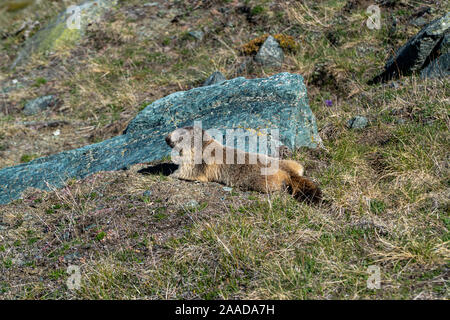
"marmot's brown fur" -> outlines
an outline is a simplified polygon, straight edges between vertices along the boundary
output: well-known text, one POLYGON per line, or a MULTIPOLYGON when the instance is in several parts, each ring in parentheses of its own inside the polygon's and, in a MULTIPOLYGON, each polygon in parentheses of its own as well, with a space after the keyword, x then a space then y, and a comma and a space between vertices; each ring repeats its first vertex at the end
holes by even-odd
POLYGON ((314 182, 302 176, 304 169, 302 165, 295 161, 289 160, 283 160, 259 154, 253 154, 223 146, 204 131, 196 127, 184 127, 174 131, 165 138, 166 144, 180 152, 181 160, 180 167, 170 176, 185 180, 221 183, 231 187, 236 187, 246 190, 253 190, 266 193, 287 190, 298 200, 304 200, 312 202, 320 202, 322 195, 321 190, 314 182), (200 154, 202 158, 199 164, 194 164, 194 130, 200 137, 199 145, 202 149, 200 154), (264 175, 262 171, 272 167, 276 168, 273 173, 264 175), (227 153, 233 156, 233 161, 226 162, 227 153), (244 159, 242 164, 238 163, 237 159, 244 159), (205 150, 209 152, 209 157, 204 155, 205 150), (256 164, 254 159, 257 158, 256 164))

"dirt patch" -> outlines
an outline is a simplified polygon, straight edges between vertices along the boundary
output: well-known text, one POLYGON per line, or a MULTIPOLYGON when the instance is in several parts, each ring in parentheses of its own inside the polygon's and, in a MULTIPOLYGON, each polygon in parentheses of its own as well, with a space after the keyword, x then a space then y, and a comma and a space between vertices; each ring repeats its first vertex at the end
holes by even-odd
POLYGON ((383 129, 375 127, 376 128, 370 128, 362 132, 362 133, 358 141, 358 143, 362 144, 371 145, 377 145, 382 146, 387 144, 391 141, 393 136, 392 132, 386 129, 383 129))
POLYGON ((381 152, 374 152, 367 155, 367 160, 371 168, 379 175, 383 175, 387 173, 388 171, 389 166, 386 159, 385 158, 381 152))

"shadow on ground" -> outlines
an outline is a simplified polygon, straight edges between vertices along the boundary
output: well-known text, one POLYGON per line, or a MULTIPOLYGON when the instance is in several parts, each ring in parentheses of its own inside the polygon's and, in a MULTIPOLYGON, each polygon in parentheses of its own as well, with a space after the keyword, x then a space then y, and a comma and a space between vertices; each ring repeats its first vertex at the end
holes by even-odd
POLYGON ((177 164, 169 163, 162 163, 154 165, 138 170, 137 172, 141 174, 148 175, 159 175, 161 174, 165 176, 168 176, 178 169, 178 165, 177 164))

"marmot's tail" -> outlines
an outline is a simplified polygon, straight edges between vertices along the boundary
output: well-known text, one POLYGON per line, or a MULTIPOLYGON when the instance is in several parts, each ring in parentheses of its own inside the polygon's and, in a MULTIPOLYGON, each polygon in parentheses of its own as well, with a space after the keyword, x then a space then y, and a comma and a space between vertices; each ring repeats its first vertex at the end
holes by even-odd
POLYGON ((295 198, 300 201, 305 201, 315 203, 319 203, 322 199, 322 192, 318 186, 312 181, 304 177, 295 174, 291 174, 289 183, 288 184, 290 191, 295 198))

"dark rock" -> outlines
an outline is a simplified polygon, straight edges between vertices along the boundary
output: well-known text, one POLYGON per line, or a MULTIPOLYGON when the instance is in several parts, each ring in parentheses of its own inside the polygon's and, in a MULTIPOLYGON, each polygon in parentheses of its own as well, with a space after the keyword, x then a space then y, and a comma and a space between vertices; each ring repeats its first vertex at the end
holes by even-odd
POLYGON ((138 163, 155 161, 170 155, 171 149, 165 143, 164 137, 176 128, 191 125, 196 121, 200 121, 204 129, 215 128, 223 132, 227 129, 241 129, 242 134, 258 136, 262 131, 241 128, 265 129, 279 128, 280 143, 292 149, 300 146, 315 147, 321 144, 314 117, 308 105, 306 90, 301 75, 282 73, 268 78, 254 79, 236 78, 217 85, 196 88, 183 92, 177 92, 156 101, 149 105, 130 122, 124 134, 99 143, 41 158, 17 166, 0 169, 0 203, 7 203, 18 198, 26 188, 31 187, 47 190, 51 187, 59 188, 65 185, 65 181, 71 178, 83 178, 95 172, 118 170, 138 163))
POLYGON ((255 61, 265 66, 280 67, 284 59, 284 54, 282 49, 276 39, 271 36, 269 36, 260 48, 255 57, 255 61))
POLYGON ((362 129, 368 126, 368 121, 366 117, 362 116, 357 116, 353 118, 349 120, 348 119, 347 126, 348 128, 353 129, 362 129))
POLYGON ((33 115, 43 111, 53 106, 57 103, 57 99, 56 97, 52 95, 47 95, 49 96, 45 96, 37 98, 26 103, 25 108, 24 106, 23 113, 26 115, 33 115))
POLYGON ((217 71, 216 70, 203 84, 203 86, 207 86, 215 84, 218 84, 223 82, 227 80, 226 79, 224 75, 221 72, 217 71))
POLYGON ((449 76, 450 72, 450 33, 447 33, 443 39, 437 51, 441 55, 436 59, 432 60, 421 72, 421 78, 441 78, 449 76))
POLYGON ((438 58, 432 61, 426 68, 421 71, 421 78, 442 78, 446 77, 450 75, 450 53, 445 53, 447 54, 442 55, 438 58))
POLYGON ((438 19, 434 20, 427 25, 417 34, 398 50, 393 57, 389 59, 385 66, 385 70, 379 75, 372 79, 369 83, 370 84, 385 82, 392 79, 395 79, 403 75, 408 75, 421 70, 427 66, 434 58, 448 32, 450 24, 450 13, 447 13, 446 15, 438 19))

